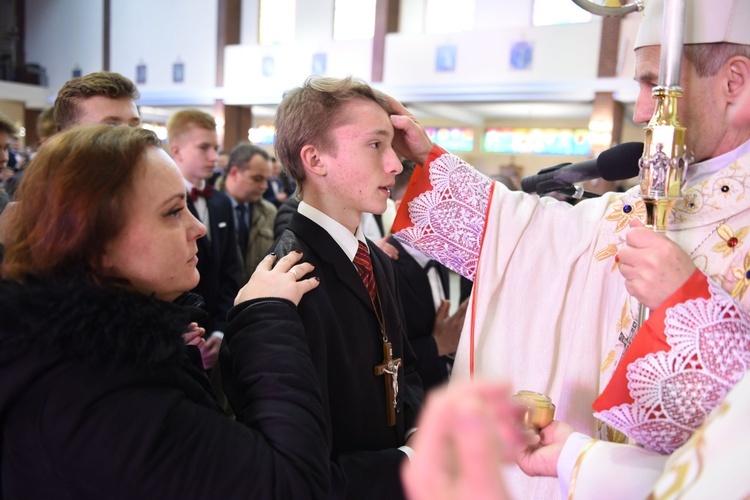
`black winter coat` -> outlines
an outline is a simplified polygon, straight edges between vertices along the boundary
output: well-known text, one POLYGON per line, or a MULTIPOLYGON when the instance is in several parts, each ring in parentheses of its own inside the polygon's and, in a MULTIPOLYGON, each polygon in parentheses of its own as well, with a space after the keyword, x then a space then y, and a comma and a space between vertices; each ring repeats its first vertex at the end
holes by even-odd
POLYGON ((183 308, 138 294, 95 286, 82 281, 60 285, 41 282, 19 283, 0 281, 0 397, 2 498, 105 499, 188 498, 192 499, 271 498, 321 498, 330 488, 326 437, 319 385, 295 306, 283 300, 255 300, 233 308, 225 340, 241 363, 235 375, 243 395, 245 422, 234 422, 221 413, 213 398, 205 374, 188 360, 186 353, 198 349, 184 345, 181 335, 188 321, 183 308))

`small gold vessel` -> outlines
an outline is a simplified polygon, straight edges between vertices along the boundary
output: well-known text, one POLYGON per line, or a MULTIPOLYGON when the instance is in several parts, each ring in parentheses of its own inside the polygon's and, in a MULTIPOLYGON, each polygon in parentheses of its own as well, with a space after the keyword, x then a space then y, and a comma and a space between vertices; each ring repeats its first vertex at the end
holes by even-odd
POLYGON ((548 425, 554 420, 555 410, 555 406, 547 395, 530 391, 522 390, 512 397, 514 401, 525 410, 522 417, 522 422, 525 427, 536 431, 548 425))

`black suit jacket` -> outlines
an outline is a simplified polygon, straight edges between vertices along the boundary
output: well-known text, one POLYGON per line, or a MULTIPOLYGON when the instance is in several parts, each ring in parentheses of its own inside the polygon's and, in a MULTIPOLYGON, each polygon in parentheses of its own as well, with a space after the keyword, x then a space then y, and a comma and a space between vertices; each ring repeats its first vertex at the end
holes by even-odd
POLYGON ((281 204, 279 208, 274 223, 274 235, 275 239, 278 239, 287 227, 293 216, 297 211, 300 201, 293 196, 281 204))
MULTIPOLYGON (((397 276, 403 309, 406 315, 406 328, 409 339, 417 357, 416 369, 422 380, 423 386, 425 391, 448 380, 448 367, 449 359, 438 355, 437 346, 432 336, 436 314, 430 283, 426 271, 404 248, 398 241, 391 237, 388 242, 399 250, 399 258, 393 261, 397 276)), ((441 276, 445 295, 449 298, 449 291, 447 285, 447 269, 438 264, 437 270, 441 276)))
MULTIPOLYGON (((224 331, 227 324, 226 315, 233 305, 237 293, 241 285, 242 267, 236 237, 232 205, 227 195, 214 189, 212 196, 207 201, 210 223, 210 238, 204 237, 198 240, 198 270, 200 274, 200 282, 193 291, 203 297, 208 315, 207 324, 202 324, 208 336, 215 330, 224 331)), ((198 214, 192 201, 188 197, 188 209, 198 218, 198 214)))
POLYGON ((312 356, 321 384, 330 449, 333 490, 331 498, 403 498, 399 475, 399 464, 406 458, 397 448, 405 444, 405 432, 415 424, 422 397, 421 383, 414 369, 415 359, 404 330, 403 313, 391 260, 372 243, 368 242, 388 336, 393 345, 393 356, 404 360, 399 372, 399 401, 396 427, 386 426, 385 377, 374 375, 374 367, 383 361, 383 344, 379 326, 367 291, 351 261, 327 231, 297 212, 273 249, 279 258, 293 250, 302 251, 303 260, 315 265, 312 275, 320 277, 320 285, 302 298, 298 310, 304 324, 312 356))

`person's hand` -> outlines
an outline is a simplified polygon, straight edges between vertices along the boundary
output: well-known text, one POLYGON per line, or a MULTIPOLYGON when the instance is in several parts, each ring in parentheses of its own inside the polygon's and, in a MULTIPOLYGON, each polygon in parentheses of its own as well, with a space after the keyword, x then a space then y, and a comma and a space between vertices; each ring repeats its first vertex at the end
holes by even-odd
POLYGON ((200 347, 201 355, 204 369, 208 370, 214 367, 218 361, 219 353, 222 341, 221 337, 212 334, 200 347))
POLYGON ((189 324, 187 332, 183 333, 183 338, 186 345, 193 345, 197 347, 201 347, 205 342, 203 336, 205 333, 205 328, 199 327, 197 323, 193 322, 189 324))
POLYGON ((433 147, 432 141, 429 138, 424 128, 408 110, 398 101, 390 96, 386 96, 388 102, 392 109, 393 113, 390 118, 395 130, 395 135, 393 143, 394 150, 402 156, 417 163, 419 165, 423 165, 433 147))
POLYGON ((664 235, 644 227, 640 221, 633 219, 630 224, 630 228, 626 236, 626 245, 618 253, 621 274, 625 278, 627 291, 641 303, 651 309, 656 309, 671 295, 690 278, 696 268, 689 255, 682 250, 679 246, 664 235))
POLYGON ((516 458, 518 464, 522 471, 530 476, 540 476, 557 477, 557 464, 560 453, 566 440, 574 431, 573 427, 561 421, 554 421, 541 430, 536 440, 532 441, 532 445, 520 450, 516 458))
POLYGON ((499 464, 509 459, 521 440, 518 430, 518 407, 511 402, 507 385, 465 382, 452 384, 429 393, 418 424, 418 430, 409 441, 415 455, 402 466, 402 477, 407 496, 413 500, 455 500, 467 498, 482 500, 507 498, 500 472, 499 464))
POLYGON ((311 263, 296 263, 303 257, 300 252, 293 251, 279 260, 275 267, 272 267, 277 257, 272 254, 266 256, 259 264, 246 285, 239 291, 235 301, 235 305, 248 300, 265 297, 270 298, 282 298, 290 301, 297 305, 305 293, 317 287, 320 280, 316 277, 302 279, 315 268, 311 263))
POLYGON ((449 317, 450 302, 446 300, 442 301, 436 313, 435 321, 432 334, 437 346, 438 354, 442 356, 455 353, 457 349, 467 309, 469 299, 467 297, 459 306, 454 314, 449 317))
POLYGON ((382 250, 387 256, 393 260, 397 260, 399 256, 399 252, 397 248, 393 245, 388 242, 389 237, 386 236, 379 240, 375 242, 376 246, 382 250))

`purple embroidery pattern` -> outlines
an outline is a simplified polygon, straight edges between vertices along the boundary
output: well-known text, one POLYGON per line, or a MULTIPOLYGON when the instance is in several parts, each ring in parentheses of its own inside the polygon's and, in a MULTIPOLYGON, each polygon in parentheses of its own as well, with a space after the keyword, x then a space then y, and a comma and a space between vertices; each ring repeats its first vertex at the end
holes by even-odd
POLYGON ((473 280, 476 273, 476 269, 485 222, 485 216, 493 181, 477 171, 461 159, 449 154, 443 154, 430 164, 430 180, 433 190, 422 193, 408 204, 409 217, 414 225, 394 234, 397 239, 412 246, 461 275, 473 280))
POLYGON ((635 403, 622 405, 594 414, 598 419, 619 430, 646 447, 661 453, 670 453, 684 444, 731 389, 743 376, 750 365, 750 316, 735 304, 729 295, 716 284, 709 282, 711 299, 695 299, 677 305, 666 312, 665 335, 671 349, 667 352, 652 353, 633 362, 627 370, 628 388, 635 403))

